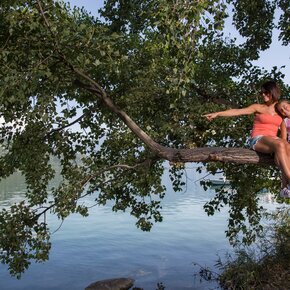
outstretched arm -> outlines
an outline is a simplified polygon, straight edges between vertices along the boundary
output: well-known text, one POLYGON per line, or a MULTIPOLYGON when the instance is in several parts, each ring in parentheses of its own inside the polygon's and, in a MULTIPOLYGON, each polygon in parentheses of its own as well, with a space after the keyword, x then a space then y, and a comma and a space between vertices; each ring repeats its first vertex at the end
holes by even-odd
POLYGON ((203 115, 205 117, 209 120, 212 120, 217 117, 229 117, 236 116, 253 114, 257 112, 259 110, 257 109, 259 105, 258 104, 254 104, 245 108, 237 109, 231 109, 223 111, 215 112, 203 115))

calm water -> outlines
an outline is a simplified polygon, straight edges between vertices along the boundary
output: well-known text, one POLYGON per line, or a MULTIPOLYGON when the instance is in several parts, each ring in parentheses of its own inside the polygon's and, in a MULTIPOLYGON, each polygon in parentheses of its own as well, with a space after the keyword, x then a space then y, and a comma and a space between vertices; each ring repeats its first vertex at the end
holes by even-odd
MULTIPOLYGON (((60 229, 52 235, 52 248, 49 261, 42 264, 33 264, 20 280, 10 277, 4 265, 0 265, 0 290, 29 290, 33 289, 40 290, 82 290, 92 282, 109 278, 128 277, 135 279, 135 287, 142 287, 147 290, 156 289, 157 282, 162 282, 166 290, 173 289, 217 289, 217 284, 201 282, 193 274, 199 270, 193 266, 193 262, 213 268, 219 254, 222 258, 226 251, 231 249, 225 236, 227 221, 227 209, 209 218, 203 211, 203 204, 215 195, 213 190, 204 191, 196 180, 205 175, 199 175, 192 169, 187 170, 189 178, 186 192, 180 193, 175 193, 169 190, 163 204, 163 210, 164 222, 154 225, 152 232, 143 232, 135 227, 135 219, 126 213, 113 213, 109 206, 101 207, 92 207, 89 218, 84 218, 78 215, 73 215, 66 220, 60 229)), ((0 207, 6 206, 20 199, 23 194, 24 182, 22 176, 16 175, 0 184, 0 207)), ((61 223, 54 217, 49 217, 49 225, 52 231, 57 229, 61 223)), ((94 205, 94 198, 86 198, 86 204, 94 205)))

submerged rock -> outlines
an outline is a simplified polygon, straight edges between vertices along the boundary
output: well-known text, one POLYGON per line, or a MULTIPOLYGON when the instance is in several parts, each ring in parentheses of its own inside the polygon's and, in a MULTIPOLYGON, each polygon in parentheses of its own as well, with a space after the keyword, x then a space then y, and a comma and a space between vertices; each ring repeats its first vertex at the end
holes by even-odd
POLYGON ((115 279, 110 279, 98 281, 91 284, 84 289, 86 290, 127 290, 131 288, 134 284, 134 280, 129 278, 117 278, 115 279))

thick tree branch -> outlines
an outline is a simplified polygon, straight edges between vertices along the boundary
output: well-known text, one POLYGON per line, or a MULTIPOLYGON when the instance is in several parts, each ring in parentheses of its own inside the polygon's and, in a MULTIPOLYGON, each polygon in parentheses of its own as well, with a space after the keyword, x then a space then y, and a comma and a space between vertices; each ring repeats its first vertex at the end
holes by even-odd
POLYGON ((247 164, 272 165, 275 165, 273 156, 269 154, 264 154, 260 153, 244 148, 235 148, 213 147, 208 148, 204 147, 203 148, 185 149, 180 149, 164 148, 167 153, 168 160, 176 162, 222 162, 226 163, 247 164))
POLYGON ((99 84, 92 79, 83 72, 75 68, 73 68, 74 73, 79 77, 89 82, 89 85, 82 85, 82 87, 86 89, 90 92, 95 94, 102 100, 104 105, 112 112, 116 114, 128 127, 134 134, 148 146, 153 153, 162 158, 167 159, 163 154, 164 152, 163 146, 157 143, 146 133, 127 115, 124 111, 120 109, 114 104, 112 100, 102 88, 99 84))
POLYGON ((93 80, 82 72, 78 70, 73 70, 76 74, 90 82, 90 86, 79 81, 78 84, 83 88, 96 95, 102 99, 104 105, 121 118, 134 134, 138 136, 150 149, 153 152, 160 158, 173 162, 222 162, 242 164, 274 165, 274 161, 273 156, 265 154, 261 154, 251 150, 243 148, 205 148, 183 149, 168 148, 157 143, 138 126, 125 112, 116 107, 116 106, 101 87, 93 80))

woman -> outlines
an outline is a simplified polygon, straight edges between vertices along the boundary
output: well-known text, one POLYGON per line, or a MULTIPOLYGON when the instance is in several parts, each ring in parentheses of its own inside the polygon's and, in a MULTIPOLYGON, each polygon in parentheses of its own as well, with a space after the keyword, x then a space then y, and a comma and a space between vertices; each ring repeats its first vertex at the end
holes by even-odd
MULTIPOLYGON (((250 148, 258 152, 271 154, 274 153, 275 162, 281 169, 283 174, 287 179, 287 183, 289 187, 290 175, 290 145, 283 139, 278 138, 277 135, 279 127, 283 128, 285 126, 282 118, 276 111, 275 107, 278 103, 278 100, 280 96, 280 90, 275 81, 266 81, 261 88, 261 94, 264 100, 264 104, 253 104, 247 107, 239 109, 231 109, 207 114, 203 115, 210 121, 217 117, 229 117, 254 114, 254 119, 253 128, 251 132, 251 137, 248 142, 250 148)), ((290 198, 290 189, 286 186, 280 190, 280 196, 290 198)))
POLYGON ((285 127, 284 125, 282 129, 281 127, 281 138, 287 140, 288 143, 290 143, 290 105, 288 101, 284 99, 282 100, 280 100, 276 105, 276 109, 280 115, 281 115, 284 120, 285 127))
MULTIPOLYGON (((288 143, 290 143, 290 106, 289 101, 285 100, 279 100, 275 107, 278 112, 282 117, 284 121, 284 126, 281 127, 281 138, 285 140, 287 140, 288 143)), ((283 173, 282 178, 282 187, 283 189, 286 185, 287 186, 288 181, 286 177, 283 173)))

